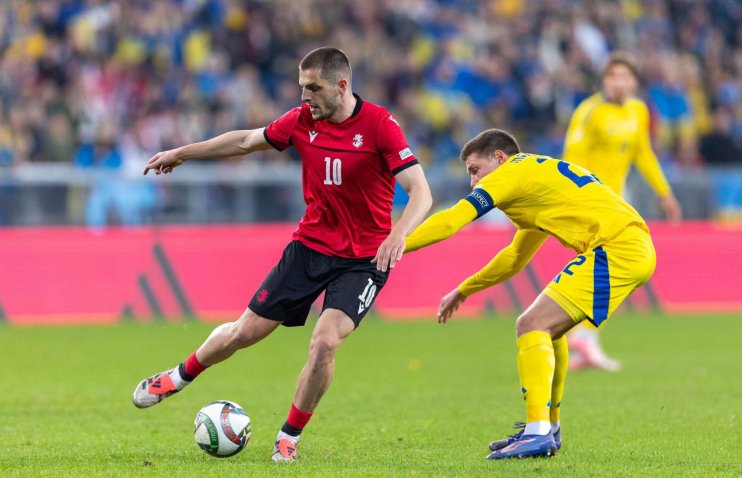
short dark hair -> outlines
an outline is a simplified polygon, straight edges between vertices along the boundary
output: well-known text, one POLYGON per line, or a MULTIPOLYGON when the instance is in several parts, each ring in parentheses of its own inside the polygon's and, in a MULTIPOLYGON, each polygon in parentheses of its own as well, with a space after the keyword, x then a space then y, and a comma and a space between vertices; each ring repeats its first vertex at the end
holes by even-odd
POLYGON ((628 53, 623 51, 614 51, 609 57, 601 73, 601 78, 605 76, 611 68, 618 65, 625 66, 633 75, 638 82, 640 79, 639 70, 636 62, 632 56, 628 53))
POLYGON ((489 129, 479 133, 478 135, 466 142, 461 151, 460 160, 465 161, 472 154, 479 154, 488 156, 492 154, 497 150, 505 152, 509 157, 520 152, 520 148, 516 140, 511 134, 499 129, 489 129))
POLYGON ((333 47, 325 46, 316 49, 307 54, 301 61, 299 67, 302 71, 316 68, 320 70, 320 77, 325 80, 331 82, 337 82, 346 77, 351 82, 352 72, 349 60, 346 54, 341 50, 333 47))

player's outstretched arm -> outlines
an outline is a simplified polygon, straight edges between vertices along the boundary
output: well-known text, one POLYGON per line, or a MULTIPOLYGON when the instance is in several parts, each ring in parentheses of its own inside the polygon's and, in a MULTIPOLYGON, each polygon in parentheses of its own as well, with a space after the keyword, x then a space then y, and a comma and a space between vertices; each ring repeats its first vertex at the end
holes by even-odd
POLYGON ((452 207, 434 214, 427 219, 410 234, 406 239, 406 243, 405 252, 411 252, 446 239, 477 218, 477 211, 467 200, 462 199, 452 207))
POLYGON ((438 323, 445 323, 464 301, 469 296, 484 289, 505 281, 521 270, 527 265, 549 235, 539 230, 528 229, 517 231, 511 243, 503 249, 482 269, 468 278, 457 287, 442 298, 438 313, 438 323))
POLYGON ((417 164, 398 173, 395 177, 404 190, 409 194, 409 200, 401 216, 392 229, 388 237, 383 241, 371 262, 376 264, 379 270, 384 271, 394 267, 395 263, 401 259, 405 249, 405 236, 421 223, 432 205, 432 196, 421 165, 417 164))
POLYGON ((156 153, 146 164, 143 174, 146 175, 150 170, 154 170, 155 174, 171 173, 173 169, 189 159, 219 158, 249 154, 256 151, 271 149, 272 147, 266 140, 263 134, 264 128, 250 130, 235 130, 202 142, 194 143, 170 150, 156 153))

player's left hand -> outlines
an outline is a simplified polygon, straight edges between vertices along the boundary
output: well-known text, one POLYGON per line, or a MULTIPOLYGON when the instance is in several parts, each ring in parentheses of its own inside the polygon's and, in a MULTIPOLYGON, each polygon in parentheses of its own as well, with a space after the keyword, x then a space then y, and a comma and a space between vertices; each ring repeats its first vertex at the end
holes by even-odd
POLYGON ((437 315, 439 323, 445 323, 458 308, 467 298, 459 292, 458 288, 456 288, 443 297, 437 315))
POLYGON ((405 240, 404 236, 393 231, 382 243, 379 247, 376 255, 370 262, 376 264, 378 270, 385 272, 389 269, 394 268, 396 262, 400 261, 405 249, 405 240))

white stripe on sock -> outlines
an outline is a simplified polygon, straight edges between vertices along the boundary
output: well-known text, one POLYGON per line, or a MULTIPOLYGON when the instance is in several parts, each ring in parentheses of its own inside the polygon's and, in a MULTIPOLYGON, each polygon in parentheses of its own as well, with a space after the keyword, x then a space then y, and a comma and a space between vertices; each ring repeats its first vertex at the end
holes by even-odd
POLYGON ((558 421, 556 422, 551 422, 551 433, 554 434, 559 430, 560 426, 560 422, 558 421))
POLYGON ((177 366, 169 372, 170 377, 177 390, 181 390, 184 386, 190 383, 182 378, 179 372, 179 366, 177 366))
POLYGON ((551 431, 551 423, 548 421, 539 421, 527 423, 523 435, 548 435, 551 431))

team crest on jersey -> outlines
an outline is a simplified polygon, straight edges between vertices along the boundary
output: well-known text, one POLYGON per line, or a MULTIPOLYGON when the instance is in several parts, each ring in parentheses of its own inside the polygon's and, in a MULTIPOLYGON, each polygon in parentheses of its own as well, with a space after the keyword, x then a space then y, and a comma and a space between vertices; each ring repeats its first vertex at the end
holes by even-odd
POLYGON ((363 135, 359 134, 356 134, 353 139, 353 146, 357 148, 361 147, 363 144, 363 135))

